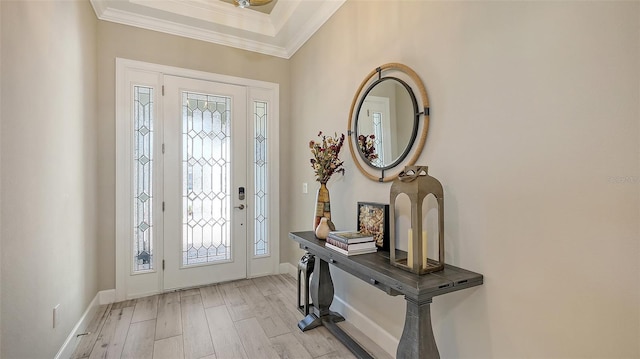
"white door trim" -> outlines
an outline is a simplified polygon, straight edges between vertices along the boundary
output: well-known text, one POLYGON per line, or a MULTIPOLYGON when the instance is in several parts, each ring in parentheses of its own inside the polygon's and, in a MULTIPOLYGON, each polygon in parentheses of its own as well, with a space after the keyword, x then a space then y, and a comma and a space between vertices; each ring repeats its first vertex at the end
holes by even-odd
MULTIPOLYGON (((116 301, 162 292, 161 274, 157 288, 138 293, 126 293, 126 281, 130 272, 129 250, 131 222, 131 157, 132 145, 129 137, 131 124, 127 122, 129 109, 125 105, 128 91, 125 91, 128 81, 125 74, 130 70, 157 74, 161 86, 161 75, 170 75, 244 86, 248 88, 248 106, 252 106, 256 94, 269 94, 269 122, 268 126, 269 146, 268 158, 269 166, 269 180, 268 189, 270 193, 269 208, 270 217, 268 230, 269 234, 270 252, 269 256, 255 257, 252 252, 247 252, 247 277, 254 277, 279 273, 279 157, 279 85, 274 83, 169 66, 124 59, 116 57, 116 216, 116 301)), ((161 271, 161 259, 154 266, 161 271)), ((252 238, 248 238, 249 248, 253 248, 252 238)), ((160 110, 156 113, 161 114, 162 104, 158 104, 160 110)), ((162 248, 158 248, 157 254, 162 254, 162 248)), ((251 159, 247 159, 247 163, 252 163, 251 159)))

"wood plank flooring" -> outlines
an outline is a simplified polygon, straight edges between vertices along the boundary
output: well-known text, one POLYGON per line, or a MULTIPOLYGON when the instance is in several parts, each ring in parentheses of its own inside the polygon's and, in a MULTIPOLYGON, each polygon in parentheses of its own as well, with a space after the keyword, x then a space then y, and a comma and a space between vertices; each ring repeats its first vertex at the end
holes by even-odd
MULTIPOLYGON (((289 275, 274 275, 253 279, 248 279, 151 296, 102 306, 89 326, 90 334, 83 337, 71 359, 98 358, 166 359, 260 359, 264 358, 303 359, 351 359, 355 357, 323 327, 302 333, 296 325, 303 316, 296 308, 297 281, 289 275)), ((344 322, 338 324, 376 358, 393 358, 351 324, 344 322)))

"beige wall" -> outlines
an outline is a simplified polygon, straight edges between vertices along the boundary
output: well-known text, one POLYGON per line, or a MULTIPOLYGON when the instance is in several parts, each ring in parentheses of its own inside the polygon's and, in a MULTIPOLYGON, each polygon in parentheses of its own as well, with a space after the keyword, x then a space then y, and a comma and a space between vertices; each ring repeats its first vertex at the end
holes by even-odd
MULTIPOLYGON (((397 61, 413 67, 426 83, 432 111, 429 139, 419 163, 430 165, 430 172, 445 184, 447 262, 485 274, 485 286, 434 298, 433 323, 442 357, 504 358, 527 357, 639 357, 640 317, 639 219, 640 211, 640 75, 639 3, 474 3, 349 1, 290 61, 96 20, 88 2, 1 2, 0 187, 1 357, 52 357, 98 290, 115 288, 114 200, 115 196, 114 84, 115 56, 280 83, 282 259, 294 264, 302 253, 286 239, 286 231, 309 229, 313 212, 314 192, 304 195, 298 190, 302 182, 314 183, 306 144, 319 130, 345 132, 350 102, 359 83, 370 70, 383 63, 397 61), (51 329, 51 310, 59 302, 63 320, 57 329, 51 329)), ((403 328, 404 300, 390 297, 335 270, 336 293, 397 338, 403 328)), ((330 181, 335 223, 342 228, 354 228, 356 201, 388 201, 388 185, 365 180, 345 151, 347 175, 330 181)))
POLYGON ((1 318, 2 358, 53 358, 97 292, 96 187, 97 180, 96 113, 96 18, 89 2, 66 2, 1 1, 2 120, 1 129, 1 197, 2 299, 1 318), (52 329, 52 309, 60 303, 60 322, 57 328, 52 329))
MULTIPOLYGON (((258 80, 272 82, 280 84, 280 137, 284 142, 289 136, 289 103, 290 93, 288 60, 282 59, 204 42, 107 22, 100 21, 98 28, 98 46, 99 116, 100 120, 98 144, 99 152, 99 232, 100 236, 99 243, 100 256, 99 267, 99 281, 101 290, 115 288, 115 58, 117 57, 258 80)), ((286 216, 282 216, 281 227, 286 239, 288 224, 286 216)), ((288 171, 289 164, 281 159, 280 172, 288 171)), ((288 207, 285 201, 281 199, 282 207, 281 213, 286 213, 288 207)), ((289 256, 288 252, 283 252, 280 257, 289 256)), ((283 246, 284 251, 288 249, 286 241, 283 246)), ((284 186, 280 191, 287 192, 284 186)))
MULTIPOLYGON (((435 298, 432 308, 434 332, 443 358, 537 358, 582 357, 630 358, 640 356, 639 211, 640 174, 639 107, 640 4, 636 2, 579 3, 571 2, 494 2, 348 1, 291 60, 291 133, 296 133, 284 147, 293 171, 282 177, 290 182, 284 185, 297 190, 302 182, 314 183, 306 144, 320 131, 346 132, 347 116, 354 91, 368 72, 386 62, 400 62, 411 66, 425 82, 431 105, 431 126, 426 146, 418 163, 430 165, 430 173, 441 180, 445 187, 446 261, 485 274, 485 285, 435 298)), ((395 336, 401 334, 405 304, 401 297, 388 297, 374 288, 335 270, 336 294, 395 336)), ((346 176, 330 181, 333 218, 340 229, 356 228, 356 201, 388 202, 389 185, 369 181, 357 171, 346 150, 346 176)), ((290 230, 309 230, 314 206, 314 195, 291 192, 290 230)), ((290 262, 295 263, 302 253, 291 243, 290 262)))

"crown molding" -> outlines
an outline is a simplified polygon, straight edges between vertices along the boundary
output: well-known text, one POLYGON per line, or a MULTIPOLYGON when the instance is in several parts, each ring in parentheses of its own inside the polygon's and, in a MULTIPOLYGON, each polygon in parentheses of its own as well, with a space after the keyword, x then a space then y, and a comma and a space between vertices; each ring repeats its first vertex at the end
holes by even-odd
POLYGON ((322 6, 314 11, 304 22, 304 26, 301 26, 298 30, 293 33, 298 35, 294 36, 288 43, 286 47, 287 59, 294 55, 324 24, 344 3, 346 0, 334 0, 330 1, 324 1, 322 6))
POLYGON ((96 14, 100 20, 108 21, 204 41, 288 59, 340 8, 346 0, 313 1, 309 0, 279 0, 270 14, 242 9, 221 1, 199 0, 90 0, 96 14))
POLYGON ((181 15, 189 18, 196 19, 207 22, 211 22, 232 28, 244 30, 268 36, 275 36, 276 32, 269 17, 269 15, 254 11, 238 10, 234 5, 220 1, 196 1, 166 0, 162 1, 152 0, 129 0, 131 3, 166 12, 181 15))
POLYGON ((279 33, 287 24, 291 19, 299 5, 301 1, 289 1, 279 0, 277 5, 280 5, 274 7, 269 15, 270 18, 275 31, 279 33))
POLYGON ((209 42, 241 49, 289 59, 290 57, 286 48, 219 32, 204 29, 160 19, 133 14, 125 11, 112 9, 107 9, 99 19, 107 21, 157 31, 165 33, 209 42))

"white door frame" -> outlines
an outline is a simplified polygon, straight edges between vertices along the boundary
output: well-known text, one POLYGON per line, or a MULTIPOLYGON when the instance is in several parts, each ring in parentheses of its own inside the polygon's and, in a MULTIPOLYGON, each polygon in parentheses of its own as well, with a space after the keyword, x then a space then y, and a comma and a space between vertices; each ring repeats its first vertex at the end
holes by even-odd
MULTIPOLYGON (((250 235, 247 239, 247 277, 256 277, 279 273, 279 153, 279 84, 236 77, 131 60, 116 57, 116 239, 116 301, 160 293, 163 287, 161 270, 162 242, 154 245, 157 274, 157 285, 148 286, 135 293, 127 292, 127 279, 133 278, 131 254, 132 208, 133 207, 131 178, 132 172, 132 124, 130 120, 131 108, 127 106, 131 83, 127 74, 132 72, 143 73, 151 79, 156 78, 158 82, 154 86, 160 94, 162 75, 170 75, 230 84, 247 87, 247 101, 249 108, 256 101, 264 101, 269 103, 268 141, 269 145, 267 161, 269 165, 268 181, 269 200, 268 207, 269 219, 268 224, 269 254, 257 256, 253 254, 253 239, 250 235)), ((249 211, 247 220, 249 233, 253 233, 253 221, 249 211)), ((162 100, 160 95, 156 110, 157 118, 162 112, 162 100)), ((248 183, 253 183, 253 175, 248 175, 248 183)), ((252 159, 248 158, 246 163, 253 163, 252 159)), ((153 223, 162 225, 161 220, 153 223)), ((156 205, 161 206, 160 200, 156 205)))
MULTIPOLYGON (((394 158, 392 149, 395 149, 395 143, 394 138, 391 134, 395 132, 395 128, 391 129, 390 113, 396 110, 392 111, 390 107, 392 103, 389 97, 384 97, 368 95, 366 100, 363 103, 363 109, 367 110, 366 114, 369 116, 369 111, 382 113, 382 127, 383 155, 383 159, 387 160, 394 158)), ((374 133, 373 128, 373 122, 372 124, 372 129, 370 133, 374 133)), ((395 98, 393 102, 395 105, 395 98)))

